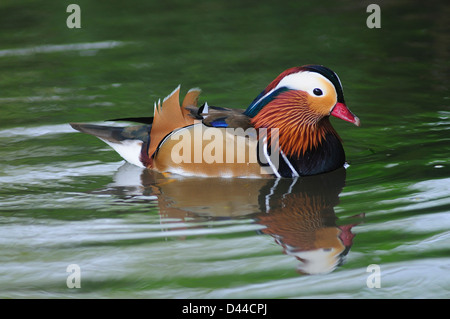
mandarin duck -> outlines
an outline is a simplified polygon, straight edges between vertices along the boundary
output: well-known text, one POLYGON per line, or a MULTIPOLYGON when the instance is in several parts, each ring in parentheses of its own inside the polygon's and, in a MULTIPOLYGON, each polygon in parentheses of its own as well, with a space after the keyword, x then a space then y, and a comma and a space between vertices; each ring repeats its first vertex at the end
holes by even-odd
POLYGON ((223 177, 294 177, 320 174, 335 170, 345 165, 345 154, 339 135, 332 126, 329 119, 331 115, 359 126, 360 120, 345 106, 342 85, 336 73, 326 67, 318 65, 307 65, 288 69, 276 77, 250 104, 245 110, 211 106, 206 103, 197 108, 200 89, 195 88, 188 91, 180 107, 179 101, 180 85, 161 102, 155 103, 153 117, 134 117, 111 120, 137 122, 142 125, 124 127, 71 123, 73 129, 96 136, 112 147, 127 161, 138 166, 166 173, 196 176, 223 177))

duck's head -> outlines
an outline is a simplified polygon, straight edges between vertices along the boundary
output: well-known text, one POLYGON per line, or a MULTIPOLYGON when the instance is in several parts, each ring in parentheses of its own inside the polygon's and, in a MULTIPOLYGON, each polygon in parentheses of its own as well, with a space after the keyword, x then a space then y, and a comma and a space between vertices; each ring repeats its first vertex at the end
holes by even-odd
POLYGON ((280 146, 286 154, 299 156, 307 151, 318 147, 330 133, 340 138, 327 119, 331 115, 359 126, 361 121, 347 108, 344 99, 342 85, 336 73, 326 67, 318 65, 305 65, 305 66, 290 68, 283 72, 270 83, 263 92, 259 94, 243 114, 251 117, 251 121, 255 128, 279 128, 279 138, 280 146))
MULTIPOLYGON (((246 110, 245 114, 251 117, 255 117, 262 109, 277 108, 277 111, 283 112, 283 107, 298 107, 297 111, 303 115, 302 119, 309 123, 317 123, 323 118, 331 115, 359 126, 360 122, 359 118, 352 113, 345 104, 343 93, 342 85, 337 74, 328 68, 320 65, 307 65, 299 67, 294 67, 286 70, 273 80, 255 99, 246 110)), ((290 111, 295 111, 295 109, 290 109, 290 111)))

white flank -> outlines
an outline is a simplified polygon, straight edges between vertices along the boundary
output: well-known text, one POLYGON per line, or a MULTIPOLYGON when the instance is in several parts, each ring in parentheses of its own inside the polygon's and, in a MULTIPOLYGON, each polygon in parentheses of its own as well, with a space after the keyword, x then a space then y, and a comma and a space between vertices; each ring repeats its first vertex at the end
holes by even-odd
POLYGON ((110 146, 124 159, 128 162, 139 167, 144 168, 144 166, 140 160, 140 156, 143 142, 139 140, 125 140, 120 143, 113 143, 104 139, 100 139, 110 146))

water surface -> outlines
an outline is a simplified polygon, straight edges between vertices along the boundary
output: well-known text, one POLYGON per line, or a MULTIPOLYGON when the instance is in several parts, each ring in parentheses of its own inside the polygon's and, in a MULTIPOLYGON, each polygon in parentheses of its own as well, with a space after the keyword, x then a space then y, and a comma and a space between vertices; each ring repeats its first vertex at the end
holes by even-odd
POLYGON ((449 298, 450 281, 450 176, 449 37, 448 16, 450 7, 445 1, 428 1, 426 6, 412 2, 380 3, 382 22, 380 30, 366 27, 367 3, 350 1, 318 3, 249 1, 167 2, 77 1, 82 9, 82 29, 67 29, 66 3, 4 0, 0 5, 0 232, 0 298, 396 298, 449 298), (201 102, 244 109, 275 76, 288 67, 310 63, 323 64, 337 71, 343 83, 347 106, 362 119, 360 129, 333 118, 332 123, 342 137, 350 167, 322 176, 289 180, 169 178, 125 164, 116 153, 98 139, 72 131, 67 122, 99 122, 116 117, 152 115, 154 101, 165 96, 181 83, 183 93, 192 87, 202 87, 201 102), (77 264, 81 271, 81 288, 67 288, 68 265, 77 264), (370 288, 370 265, 379 265, 380 288, 370 288))

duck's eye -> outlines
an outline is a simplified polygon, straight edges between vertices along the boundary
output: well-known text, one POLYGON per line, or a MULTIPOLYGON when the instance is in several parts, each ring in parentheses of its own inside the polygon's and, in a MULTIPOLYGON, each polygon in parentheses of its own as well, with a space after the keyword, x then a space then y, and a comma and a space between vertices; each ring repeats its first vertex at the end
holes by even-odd
POLYGON ((321 89, 317 88, 316 87, 313 91, 313 94, 317 96, 319 96, 323 95, 323 93, 321 89))

